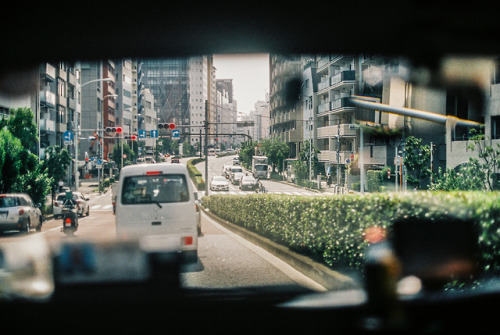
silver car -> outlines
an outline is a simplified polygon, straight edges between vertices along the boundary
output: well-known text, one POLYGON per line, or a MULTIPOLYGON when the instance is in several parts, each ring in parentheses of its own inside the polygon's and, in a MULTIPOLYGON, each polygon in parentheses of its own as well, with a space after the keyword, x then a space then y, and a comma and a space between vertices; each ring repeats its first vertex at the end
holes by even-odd
POLYGON ((43 219, 40 209, 41 204, 34 204, 30 196, 22 193, 13 193, 11 194, 0 194, 0 232, 15 230, 29 233, 30 229, 34 227, 37 231, 41 231, 43 219))
MULTIPOLYGON (((79 205, 78 214, 82 218, 84 215, 89 216, 90 212, 88 201, 89 199, 79 192, 73 192, 73 199, 75 199, 79 205)), ((64 202, 66 198, 66 193, 60 193, 57 197, 53 207, 54 218, 59 218, 62 214, 62 209, 64 202)))

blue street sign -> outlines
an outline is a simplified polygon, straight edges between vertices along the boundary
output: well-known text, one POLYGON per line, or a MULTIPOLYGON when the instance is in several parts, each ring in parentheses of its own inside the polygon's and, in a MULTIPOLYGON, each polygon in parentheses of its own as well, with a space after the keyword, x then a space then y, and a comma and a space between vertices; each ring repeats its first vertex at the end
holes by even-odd
POLYGON ((97 165, 101 165, 102 164, 102 160, 101 159, 97 159, 97 165))
POLYGON ((146 138, 146 130, 139 130, 139 138, 146 138))
POLYGON ((63 137, 64 141, 72 141, 74 137, 73 133, 70 131, 68 130, 63 133, 63 137))
POLYGON ((157 138, 158 136, 158 131, 156 130, 151 130, 150 133, 150 137, 153 138, 157 138))
POLYGON ((180 133, 179 129, 173 129, 172 132, 172 139, 179 139, 180 137, 180 133))

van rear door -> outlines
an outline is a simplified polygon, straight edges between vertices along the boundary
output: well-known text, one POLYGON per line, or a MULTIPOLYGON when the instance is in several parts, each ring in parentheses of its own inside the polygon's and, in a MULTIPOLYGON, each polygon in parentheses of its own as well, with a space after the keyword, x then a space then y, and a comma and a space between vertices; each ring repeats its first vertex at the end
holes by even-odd
POLYGON ((188 234, 192 232, 196 233, 196 216, 194 208, 194 200, 185 174, 151 173, 124 176, 121 182, 121 189, 119 209, 117 207, 117 230, 118 236, 138 236, 172 234, 188 234))

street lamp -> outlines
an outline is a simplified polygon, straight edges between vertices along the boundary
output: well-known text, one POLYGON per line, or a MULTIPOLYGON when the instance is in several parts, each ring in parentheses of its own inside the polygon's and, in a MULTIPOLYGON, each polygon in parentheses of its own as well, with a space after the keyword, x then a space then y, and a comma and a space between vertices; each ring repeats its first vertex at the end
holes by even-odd
MULTIPOLYGON (((77 131, 75 135, 74 136, 74 142, 75 162, 74 166, 75 184, 75 190, 78 191, 79 184, 78 167, 78 137, 81 136, 81 122, 82 118, 81 113, 82 115, 81 107, 80 109, 79 118, 77 127, 77 131)), ((78 94, 81 90, 81 88, 91 83, 100 82, 106 82, 114 80, 111 78, 103 78, 101 79, 97 79, 88 81, 77 87, 76 91, 78 97, 78 94)), ((81 106, 81 102, 80 100, 80 104, 81 106)))

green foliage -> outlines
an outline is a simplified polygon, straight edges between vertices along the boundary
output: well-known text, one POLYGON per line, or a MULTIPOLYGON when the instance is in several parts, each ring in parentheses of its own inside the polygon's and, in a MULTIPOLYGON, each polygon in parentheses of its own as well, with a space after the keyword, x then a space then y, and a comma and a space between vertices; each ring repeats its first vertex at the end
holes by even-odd
POLYGON ((44 166, 39 164, 38 157, 32 153, 36 148, 38 141, 36 125, 34 121, 34 116, 30 109, 26 108, 21 108, 11 111, 9 118, 0 120, 0 192, 4 193, 13 192, 20 192, 29 194, 35 203, 45 203, 45 198, 49 191, 53 180, 44 166))
MULTIPOLYGON (((135 154, 128 144, 126 140, 123 143, 123 154, 127 154, 127 158, 123 160, 123 165, 125 166, 133 164, 135 158, 135 154)), ((113 146, 112 156, 112 160, 113 160, 118 168, 121 169, 122 145, 121 147, 121 143, 118 145, 113 146)))
POLYGON ((205 190, 205 182, 202 177, 202 173, 194 166, 200 162, 206 160, 203 158, 193 158, 188 161, 187 165, 188 171, 193 182, 198 190, 205 190))
POLYGON ((290 156, 290 149, 287 143, 277 139, 267 139, 262 141, 261 146, 261 150, 263 155, 267 156, 269 160, 269 163, 272 167, 274 173, 274 167, 277 167, 278 172, 281 172, 283 168, 283 164, 284 160, 290 156))
POLYGON ((388 228, 397 220, 409 217, 424 218, 436 218, 453 215, 463 219, 471 219, 480 230, 479 241, 482 253, 481 265, 484 270, 497 270, 500 266, 500 192, 425 192, 356 194, 316 197, 307 197, 270 194, 254 194, 245 196, 213 195, 202 199, 203 206, 209 208, 211 212, 226 220, 255 232, 300 253, 307 255, 336 269, 343 268, 358 270, 362 268, 368 243, 364 239, 364 233, 367 228, 375 226, 388 228))
POLYGON ((49 177, 53 179, 55 183, 56 182, 63 179, 67 175, 67 171, 72 159, 67 149, 56 146, 49 146, 45 152, 45 158, 42 162, 42 170, 46 170, 49 177))
POLYGON ((21 141, 21 145, 26 149, 31 152, 36 152, 37 148, 37 144, 39 140, 37 133, 37 128, 33 112, 28 108, 20 108, 12 110, 8 119, 3 119, 0 124, 0 128, 4 128, 6 126, 13 135, 21 141))
POLYGON ((251 167, 252 165, 252 158, 254 154, 254 148, 255 146, 251 143, 253 142, 243 142, 241 148, 239 152, 239 159, 242 165, 247 167, 251 167))
POLYGON ((367 173, 367 191, 370 192, 379 192, 382 185, 384 175, 382 170, 368 170, 367 173))
POLYGON ((429 145, 422 145, 422 139, 410 136, 405 139, 404 153, 405 157, 404 164, 408 172, 407 179, 409 183, 420 188, 427 188, 427 179, 431 176, 430 161, 431 150, 429 145))
POLYGON ((12 133, 6 128, 0 129, 0 152, 2 165, 0 169, 1 173, 0 190, 1 193, 11 192, 14 184, 15 184, 23 164, 21 157, 21 153, 24 149, 19 139, 12 135, 12 133))

